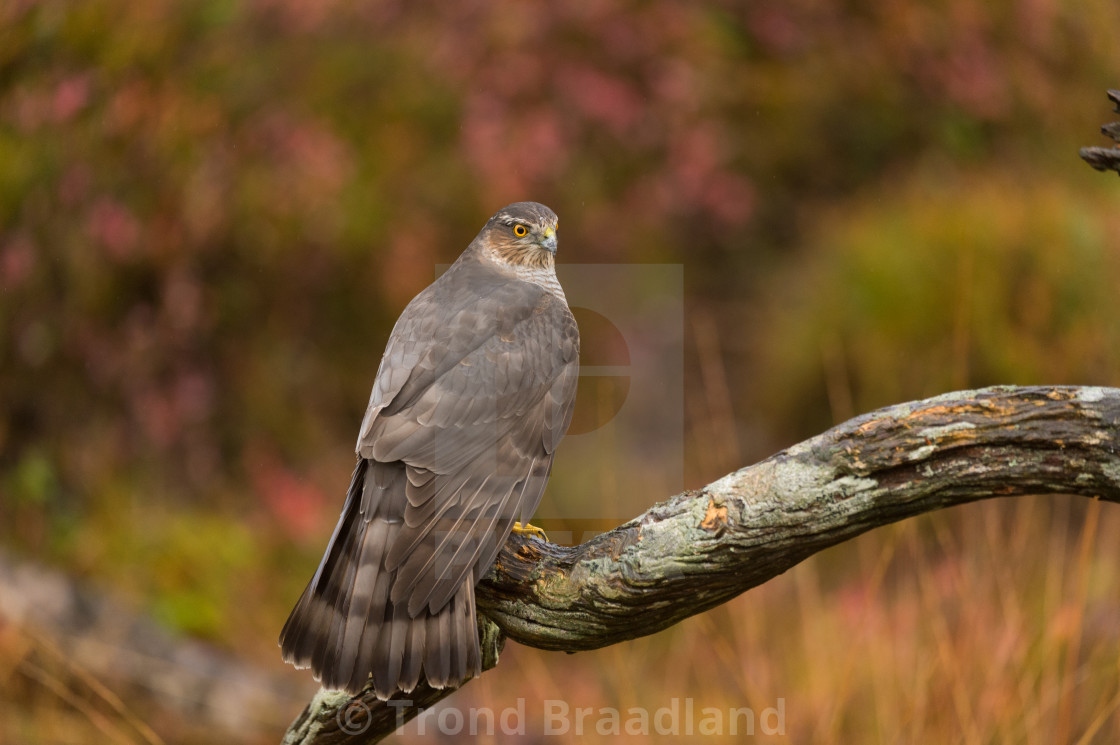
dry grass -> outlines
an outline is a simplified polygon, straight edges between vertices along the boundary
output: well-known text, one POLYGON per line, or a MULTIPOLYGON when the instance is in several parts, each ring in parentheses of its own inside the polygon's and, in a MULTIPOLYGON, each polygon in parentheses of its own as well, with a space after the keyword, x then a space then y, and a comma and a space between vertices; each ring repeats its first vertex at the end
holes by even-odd
POLYGON ((0 730, 0 741, 68 743, 104 742, 116 745, 164 745, 164 740, 144 721, 142 712, 133 711, 118 695, 75 663, 38 632, 0 623, 0 652, 5 660, 0 672, 0 690, 4 693, 2 706, 4 727, 0 730))
MULTIPOLYGON (((280 732, 263 732, 260 724, 261 712, 245 711, 245 726, 232 731, 216 731, 212 716, 200 710, 192 711, 180 701, 134 684, 126 684, 113 675, 112 680, 103 679, 86 668, 39 630, 11 625, 0 614, 0 745, 83 745, 87 743, 118 745, 164 745, 168 743, 210 743, 216 740, 249 743, 276 742, 280 732)), ((264 716, 275 723, 286 714, 265 711, 264 716)))

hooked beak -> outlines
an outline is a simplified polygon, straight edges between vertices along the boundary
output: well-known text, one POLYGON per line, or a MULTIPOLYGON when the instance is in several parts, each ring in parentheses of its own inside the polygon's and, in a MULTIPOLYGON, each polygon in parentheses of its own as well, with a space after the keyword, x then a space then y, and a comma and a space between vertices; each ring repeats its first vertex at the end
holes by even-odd
POLYGON ((550 227, 545 229, 540 244, 544 249, 553 254, 555 254, 557 250, 557 237, 555 228, 550 227))

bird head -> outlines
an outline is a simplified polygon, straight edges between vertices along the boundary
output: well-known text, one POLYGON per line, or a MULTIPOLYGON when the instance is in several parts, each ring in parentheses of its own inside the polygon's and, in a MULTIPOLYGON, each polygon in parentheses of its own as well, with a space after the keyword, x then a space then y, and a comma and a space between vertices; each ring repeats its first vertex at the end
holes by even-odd
POLYGON ((518 202, 502 208, 488 221, 479 236, 495 258, 516 266, 535 268, 550 268, 554 266, 554 258, 557 248, 557 237, 558 219, 556 214, 546 206, 535 202, 518 202))

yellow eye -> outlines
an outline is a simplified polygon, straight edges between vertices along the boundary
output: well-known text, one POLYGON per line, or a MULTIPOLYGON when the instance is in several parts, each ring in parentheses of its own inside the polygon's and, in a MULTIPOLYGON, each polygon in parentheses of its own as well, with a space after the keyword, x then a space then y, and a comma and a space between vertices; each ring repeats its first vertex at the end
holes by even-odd
POLYGON ((521 224, 514 225, 514 231, 515 235, 519 237, 523 237, 527 235, 528 229, 525 225, 521 224))

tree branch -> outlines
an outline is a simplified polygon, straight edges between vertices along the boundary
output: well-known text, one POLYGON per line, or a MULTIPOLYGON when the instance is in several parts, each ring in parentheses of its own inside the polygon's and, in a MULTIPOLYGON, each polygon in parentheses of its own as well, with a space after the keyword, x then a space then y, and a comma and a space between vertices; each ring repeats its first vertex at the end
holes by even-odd
MULTIPOLYGON (((577 547, 563 547, 520 536, 512 537, 477 592, 481 627, 484 631, 484 669, 495 666, 503 637, 543 649, 572 651, 592 649, 651 634, 719 604, 782 573, 817 552, 879 526, 930 511, 987 498, 1045 493, 1069 493, 1120 503, 1120 389, 1083 387, 997 387, 949 394, 886 408, 854 419, 698 490, 677 495, 621 526, 577 547)), ((379 703, 369 690, 352 700, 341 694, 321 692, 289 729, 285 744, 374 743, 416 714, 453 691, 420 689, 407 696, 411 705, 379 703)))
MULTIPOLYGON (((1109 148, 1099 147, 1084 147, 1080 149, 1080 157, 1096 170, 1101 171, 1115 171, 1120 174, 1120 145, 1109 148)), ((1112 122, 1101 126, 1101 132, 1120 144, 1120 122, 1112 122)), ((1120 114, 1120 90, 1109 90, 1107 95, 1115 105, 1115 111, 1120 114)))

